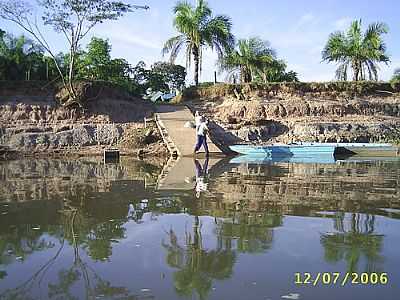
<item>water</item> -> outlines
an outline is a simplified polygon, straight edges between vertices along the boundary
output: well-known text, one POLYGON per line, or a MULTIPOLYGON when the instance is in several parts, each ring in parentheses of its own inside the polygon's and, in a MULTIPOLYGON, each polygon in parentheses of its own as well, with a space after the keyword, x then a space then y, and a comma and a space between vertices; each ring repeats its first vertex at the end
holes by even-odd
POLYGON ((185 159, 165 166, 124 159, 120 164, 104 164, 99 160, 21 160, 0 163, 0 299, 11 299, 313 299, 398 299, 400 276, 400 220, 400 161, 340 162, 329 164, 304 164, 282 163, 263 165, 210 160, 207 167, 204 160, 185 159), (387 284, 340 284, 346 272, 387 274, 387 284), (305 271, 312 274, 340 272, 337 284, 296 284, 296 272, 304 281, 305 271))

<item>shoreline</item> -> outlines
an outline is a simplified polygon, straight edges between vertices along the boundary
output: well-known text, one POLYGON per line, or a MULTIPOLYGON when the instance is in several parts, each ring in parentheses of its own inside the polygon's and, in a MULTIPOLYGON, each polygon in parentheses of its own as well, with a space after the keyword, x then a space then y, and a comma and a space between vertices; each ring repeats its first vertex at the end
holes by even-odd
MULTIPOLYGON (((178 104, 188 106, 192 112, 198 111, 209 119, 212 135, 224 146, 247 143, 257 145, 277 143, 308 142, 344 142, 357 143, 382 142, 400 145, 400 90, 391 88, 389 84, 376 82, 334 82, 332 83, 289 83, 258 85, 236 85, 218 84, 206 87, 192 87, 184 91, 178 104)), ((145 124, 144 120, 155 114, 157 104, 138 98, 127 98, 110 89, 97 99, 87 103, 84 110, 63 108, 52 95, 44 94, 39 89, 31 89, 35 82, 25 82, 9 87, 3 82, 3 88, 0 92, 0 158, 2 145, 10 150, 8 157, 68 157, 101 156, 105 148, 118 148, 122 156, 139 157, 170 157, 167 148, 156 125, 152 122, 145 124)))

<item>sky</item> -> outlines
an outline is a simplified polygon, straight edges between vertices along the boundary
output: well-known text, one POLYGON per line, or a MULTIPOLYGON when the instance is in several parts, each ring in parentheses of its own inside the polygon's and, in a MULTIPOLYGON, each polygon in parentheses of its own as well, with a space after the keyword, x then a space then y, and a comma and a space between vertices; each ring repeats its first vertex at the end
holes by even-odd
MULTIPOLYGON (((365 27, 370 23, 378 21, 386 23, 390 30, 384 37, 391 60, 390 66, 381 65, 379 76, 379 80, 389 80, 395 68, 400 68, 400 1, 396 0, 364 1, 360 0, 249 0, 245 1, 223 0, 208 0, 209 4, 215 14, 223 14, 231 17, 233 24, 233 32, 236 38, 245 38, 257 36, 270 42, 271 46, 276 50, 278 57, 285 60, 289 69, 298 72, 300 81, 327 81, 334 80, 335 64, 328 64, 321 61, 321 52, 330 34, 335 31, 346 29, 352 20, 361 18, 365 27)), ((108 39, 112 45, 112 56, 116 58, 124 58, 134 65, 140 61, 145 61, 148 66, 157 61, 169 59, 162 56, 161 51, 164 42, 169 38, 178 34, 173 26, 173 10, 176 0, 125 0, 126 3, 151 6, 148 11, 140 10, 131 13, 116 21, 110 21, 96 26, 84 43, 87 43, 91 35, 108 39)), ((217 58, 216 54, 208 50, 204 52, 201 81, 213 81, 214 73, 217 69, 215 65, 217 58)), ((43 31, 50 40, 55 52, 66 51, 67 45, 62 36, 57 34, 49 27, 45 27, 43 31)), ((16 25, 0 19, 0 28, 17 35, 22 32, 16 25)), ((184 51, 176 62, 185 66, 184 51)), ((188 83, 193 82, 192 70, 188 70, 188 83)), ((225 79, 222 73, 217 80, 221 81, 225 79)), ((187 0, 194 4, 196 0, 187 0)))

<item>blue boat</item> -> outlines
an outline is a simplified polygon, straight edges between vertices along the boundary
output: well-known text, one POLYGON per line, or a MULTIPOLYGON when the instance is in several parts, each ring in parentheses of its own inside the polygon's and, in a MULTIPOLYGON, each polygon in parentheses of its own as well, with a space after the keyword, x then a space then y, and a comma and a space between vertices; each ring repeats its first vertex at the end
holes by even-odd
POLYGON ((307 156, 330 155, 333 157, 336 155, 354 155, 356 154, 362 156, 395 156, 399 154, 399 149, 389 144, 365 143, 302 143, 300 144, 292 144, 288 145, 282 144, 276 144, 262 146, 248 145, 236 145, 230 146, 230 150, 244 155, 273 157, 286 156, 307 156))
POLYGON ((256 156, 277 157, 304 156, 323 155, 334 156, 336 148, 337 147, 333 145, 318 144, 314 145, 273 145, 263 146, 241 145, 236 145, 230 146, 230 149, 235 152, 246 155, 256 156))

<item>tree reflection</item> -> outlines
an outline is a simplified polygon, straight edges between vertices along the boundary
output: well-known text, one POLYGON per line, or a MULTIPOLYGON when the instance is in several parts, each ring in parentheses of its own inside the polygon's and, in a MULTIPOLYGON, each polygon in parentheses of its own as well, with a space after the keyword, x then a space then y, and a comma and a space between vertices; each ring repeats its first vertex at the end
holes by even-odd
POLYGON ((64 211, 63 218, 63 227, 66 228, 65 233, 65 238, 73 245, 75 244, 86 250, 88 255, 94 260, 107 260, 112 254, 112 243, 124 238, 125 238, 125 229, 123 226, 126 220, 122 219, 112 219, 105 222, 99 222, 95 218, 91 218, 86 215, 85 212, 79 209, 64 211))
POLYGON ((120 238, 124 238, 124 230, 122 221, 111 220, 106 223, 95 224, 95 226, 86 226, 90 225, 78 209, 64 212, 64 228, 69 228, 66 232, 66 239, 69 240, 74 250, 74 259, 73 263, 69 269, 61 270, 58 275, 58 284, 49 284, 49 298, 75 299, 71 294, 70 289, 79 282, 83 283, 87 299, 93 299, 100 295, 105 296, 109 299, 119 299, 122 297, 125 299, 136 299, 136 295, 130 295, 129 291, 124 287, 118 287, 112 286, 110 282, 101 278, 89 264, 82 259, 81 250, 88 248, 87 254, 95 260, 103 260, 108 258, 112 253, 111 248, 111 244, 114 239, 120 238))
POLYGON ((334 215, 334 227, 337 232, 332 233, 322 234, 321 238, 321 242, 325 250, 325 259, 329 262, 337 262, 341 260, 347 260, 347 272, 357 272, 363 257, 365 258, 366 263, 364 268, 366 272, 380 271, 380 264, 384 261, 380 253, 383 245, 383 235, 374 234, 375 228, 375 216, 367 214, 361 214, 357 213, 347 214, 339 212, 334 215))
MULTIPOLYGON (((98 223, 93 219, 89 218, 81 209, 74 208, 70 206, 62 211, 62 225, 57 227, 58 231, 52 230, 48 230, 48 236, 52 233, 59 238, 59 242, 60 246, 55 255, 51 258, 42 266, 26 281, 19 285, 19 286, 0 295, 1 299, 29 299, 33 289, 40 286, 46 275, 63 250, 66 241, 70 244, 74 251, 74 258, 69 268, 62 269, 58 272, 57 283, 48 283, 48 297, 52 299, 78 299, 72 295, 72 290, 78 285, 83 285, 86 292, 86 298, 92 299, 100 295, 105 296, 109 299, 137 299, 136 295, 131 295, 126 288, 112 286, 110 282, 102 279, 90 266, 84 259, 86 255, 81 255, 82 250, 94 260, 104 260, 109 258, 112 253, 112 243, 124 237, 125 229, 121 226, 125 223, 121 220, 109 220, 108 222, 98 223)), ((25 235, 17 234, 18 240, 14 240, 8 236, 6 239, 6 248, 1 242, 4 239, 0 239, 0 246, 3 254, 4 250, 9 251, 11 245, 15 255, 22 255, 56 246, 54 242, 49 242, 43 237, 45 230, 36 231, 30 235, 28 240, 25 235)), ((1 263, 4 264, 3 257, 1 263)))
POLYGON ((191 297, 193 293, 197 293, 200 299, 206 299, 212 287, 213 280, 222 280, 228 278, 232 275, 233 268, 236 258, 236 254, 231 249, 220 246, 212 250, 204 249, 203 246, 199 216, 195 216, 193 227, 193 235, 189 232, 185 232, 185 246, 180 246, 176 233, 171 229, 168 234, 169 238, 169 243, 162 242, 163 246, 167 251, 167 262, 170 266, 178 269, 174 275, 174 282, 176 291, 179 295, 184 296, 191 297))
POLYGON ((224 245, 230 249, 232 247, 233 241, 236 241, 236 247, 237 251, 245 253, 261 253, 266 251, 271 248, 273 240, 273 228, 282 225, 282 215, 276 215, 265 214, 261 215, 253 215, 246 213, 242 213, 238 216, 235 215, 232 221, 223 220, 219 222, 217 229, 218 242, 224 245))
MULTIPOLYGON (((26 260, 28 256, 37 251, 41 251, 55 247, 55 243, 42 236, 46 232, 50 232, 57 236, 59 233, 60 228, 56 226, 47 226, 35 227, 30 225, 16 226, 10 233, 0 235, 0 265, 5 266, 12 263, 16 260, 22 261, 26 260)), ((0 279, 8 275, 6 271, 0 271, 0 279)))

